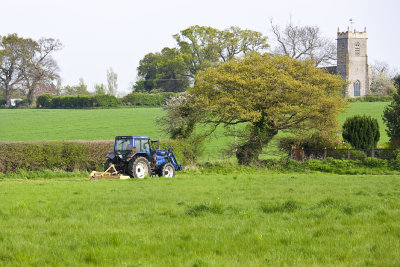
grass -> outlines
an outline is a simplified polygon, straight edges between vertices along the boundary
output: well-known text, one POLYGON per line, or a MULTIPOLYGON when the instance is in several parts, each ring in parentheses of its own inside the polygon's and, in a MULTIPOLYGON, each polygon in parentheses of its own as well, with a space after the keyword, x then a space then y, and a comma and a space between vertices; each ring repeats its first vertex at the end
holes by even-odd
MULTIPOLYGON (((0 141, 30 141, 53 140, 113 140, 116 135, 145 135, 156 139, 160 134, 164 140, 169 137, 166 134, 161 132, 161 128, 154 121, 162 116, 163 112, 161 108, 120 108, 118 109, 87 109, 83 110, 69 109, 29 109, 31 110, 0 109, 0 141)), ((385 126, 382 120, 383 109, 389 102, 355 102, 350 104, 350 108, 338 118, 343 125, 345 118, 358 114, 366 114, 378 119, 381 135, 380 144, 390 141, 385 132, 385 126)), ((205 145, 205 152, 202 161, 213 161, 224 158, 224 152, 233 141, 233 136, 224 136, 224 131, 221 126, 217 131, 205 145)), ((270 155, 276 153, 277 142, 276 138, 272 142, 267 151, 270 155)))
POLYGON ((143 180, 111 181, 91 181, 76 178, 19 180, 11 179, 0 179, 0 265, 64 265, 141 266, 261 266, 265 265, 336 266, 363 265, 386 266, 398 266, 400 262, 400 227, 398 223, 400 212, 400 176, 355 176, 320 174, 280 174, 243 168, 224 174, 205 172, 199 170, 183 173, 172 179, 148 178, 143 180))

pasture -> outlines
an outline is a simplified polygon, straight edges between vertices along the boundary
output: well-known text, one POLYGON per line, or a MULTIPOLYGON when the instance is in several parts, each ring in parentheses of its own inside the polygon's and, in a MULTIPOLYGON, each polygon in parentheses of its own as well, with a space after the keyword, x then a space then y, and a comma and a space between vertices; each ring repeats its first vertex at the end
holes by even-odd
POLYGON ((24 180, 0 179, 0 264, 4 266, 27 265, 45 265, 160 266, 238 266, 293 265, 308 266, 353 265, 398 266, 400 262, 400 227, 398 223, 400 216, 400 181, 398 176, 344 176, 315 173, 297 174, 282 174, 253 170, 249 168, 239 168, 229 172, 208 170, 197 170, 183 173, 172 179, 161 178, 147 178, 143 180, 111 181, 92 181, 77 178, 24 180))
MULTIPOLYGON (((156 119, 160 118, 163 114, 162 108, 119 108, 115 109, 44 109, 16 110, 0 110, 0 141, 31 141, 54 140, 113 140, 116 135, 146 135, 156 139, 160 134, 162 139, 168 139, 168 135, 162 132, 160 126, 155 123, 156 119)), ((357 102, 350 103, 346 113, 340 115, 339 120, 342 125, 346 118, 358 114, 366 114, 378 119, 380 127, 381 136, 379 144, 383 144, 389 141, 385 131, 385 126, 382 120, 383 109, 389 102, 357 102)), ((219 127, 216 132, 205 144, 205 152, 202 161, 214 161, 223 158, 224 151, 233 143, 233 136, 225 136, 223 127, 219 127)), ((274 152, 276 149, 276 142, 272 142, 268 150, 274 152)), ((338 129, 338 133, 341 134, 341 129, 338 129)))

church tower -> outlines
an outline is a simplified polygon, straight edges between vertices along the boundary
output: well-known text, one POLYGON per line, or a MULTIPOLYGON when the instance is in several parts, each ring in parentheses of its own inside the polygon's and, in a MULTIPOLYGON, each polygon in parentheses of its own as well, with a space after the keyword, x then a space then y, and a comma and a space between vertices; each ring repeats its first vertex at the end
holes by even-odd
POLYGON ((338 28, 337 37, 337 74, 339 74, 347 81, 346 92, 349 97, 360 97, 369 94, 369 72, 367 48, 367 36, 366 29, 362 32, 348 30, 345 32, 340 32, 338 28))

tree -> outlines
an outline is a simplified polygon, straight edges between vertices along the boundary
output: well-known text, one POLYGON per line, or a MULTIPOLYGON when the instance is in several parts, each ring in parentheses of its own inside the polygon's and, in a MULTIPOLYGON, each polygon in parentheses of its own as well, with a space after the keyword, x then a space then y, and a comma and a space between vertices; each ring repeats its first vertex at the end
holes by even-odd
POLYGON ((400 74, 398 74, 393 78, 393 82, 396 88, 400 88, 400 74))
POLYGON ((102 84, 96 84, 94 85, 95 91, 95 95, 105 95, 106 93, 106 87, 105 85, 101 83, 102 84))
POLYGON ((361 149, 375 148, 378 142, 380 137, 379 126, 377 119, 375 119, 369 116, 361 116, 357 115, 346 119, 345 123, 343 125, 343 131, 342 135, 344 140, 348 141, 354 148, 361 149))
POLYGON ((79 79, 79 84, 74 86, 70 86, 68 85, 63 88, 63 95, 90 95, 90 94, 87 89, 87 85, 84 83, 84 79, 82 78, 79 79))
POLYGON ((58 69, 56 62, 51 58, 51 53, 60 49, 62 44, 57 40, 51 39, 41 39, 37 42, 29 38, 24 38, 20 37, 16 34, 10 34, 1 38, 0 43, 0 86, 4 89, 6 98, 7 106, 10 106, 11 92, 18 90, 22 90, 27 96, 28 101, 31 105, 33 101, 34 91, 39 84, 46 84, 58 77, 57 73, 58 69))
POLYGON ((376 61, 370 67, 370 89, 372 94, 380 96, 386 96, 391 95, 395 92, 394 79, 393 81, 394 73, 386 62, 376 61))
POLYGON ((186 90, 190 83, 189 78, 186 74, 187 71, 185 61, 185 55, 181 54, 178 49, 165 47, 160 53, 152 53, 146 54, 144 58, 139 62, 138 73, 144 80, 143 86, 146 91, 150 91, 154 89, 161 89, 166 92, 181 92, 186 90))
POLYGON ((336 44, 331 40, 322 36, 318 26, 304 26, 294 25, 291 20, 283 29, 278 25, 274 24, 271 18, 270 22, 273 34, 275 36, 276 44, 275 51, 280 54, 288 56, 295 59, 308 59, 314 62, 315 66, 324 65, 331 65, 336 59, 336 44))
POLYGON ((111 67, 108 71, 107 69, 107 75, 108 93, 109 95, 113 95, 115 96, 117 94, 118 88, 117 80, 118 76, 116 73, 114 73, 112 68, 111 67))
POLYGON ((262 33, 237 27, 231 27, 224 30, 220 30, 210 27, 200 26, 196 25, 183 30, 179 33, 172 36, 177 41, 177 48, 171 48, 165 47, 161 52, 147 54, 139 63, 138 72, 140 77, 145 79, 144 88, 148 91, 159 88, 165 91, 169 91, 180 92, 185 91, 194 80, 196 73, 200 70, 217 65, 222 62, 225 62, 244 55, 248 53, 257 51, 262 52, 268 48, 267 39, 262 33))
POLYGON ((196 25, 183 30, 178 34, 173 35, 182 54, 187 55, 186 62, 188 69, 188 75, 193 78, 199 70, 215 65, 220 62, 225 62, 233 59, 237 56, 256 51, 262 52, 270 46, 267 43, 267 38, 258 32, 249 30, 243 30, 238 27, 231 27, 224 30, 220 30, 210 27, 200 26, 196 25))
POLYGON ((25 39, 20 37, 16 34, 9 34, 11 35, 1 37, 0 48, 0 86, 4 89, 5 93, 6 102, 6 106, 11 106, 11 92, 18 86, 23 82, 24 76, 24 70, 26 67, 25 63, 27 58, 32 58, 34 54, 34 49, 37 43, 31 39, 25 39))
POLYGON ((53 81, 59 78, 58 72, 59 70, 58 66, 56 62, 51 55, 52 52, 60 50, 62 46, 60 42, 57 40, 49 38, 43 38, 39 40, 35 50, 35 55, 25 63, 26 67, 24 73, 24 87, 29 105, 33 104, 35 94, 35 90, 39 87, 44 87, 53 83, 53 81))
POLYGON ((385 108, 383 115, 383 120, 385 123, 387 127, 386 131, 391 140, 392 141, 397 142, 400 138, 400 87, 397 87, 397 92, 393 94, 393 99, 390 105, 385 108))
POLYGON ((314 61, 301 61, 278 55, 252 53, 243 58, 226 62, 215 68, 209 68, 198 73, 195 86, 188 91, 193 97, 191 107, 203 115, 197 121, 212 126, 214 130, 219 124, 227 127, 238 124, 246 124, 246 130, 241 134, 242 139, 236 153, 239 163, 246 164, 256 161, 263 147, 280 131, 288 131, 294 134, 315 133, 321 133, 326 136, 335 136, 337 127, 337 117, 347 104, 341 97, 341 91, 344 81, 338 76, 334 76, 314 67, 314 61))

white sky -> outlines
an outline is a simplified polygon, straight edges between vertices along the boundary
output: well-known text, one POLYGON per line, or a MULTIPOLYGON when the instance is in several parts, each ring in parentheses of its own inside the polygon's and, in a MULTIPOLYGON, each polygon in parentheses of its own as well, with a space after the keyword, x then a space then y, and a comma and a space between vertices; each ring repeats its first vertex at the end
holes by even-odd
POLYGON ((175 45, 172 35, 192 25, 210 26, 221 29, 233 26, 259 31, 271 38, 269 19, 272 17, 276 23, 283 25, 287 23, 291 14, 293 22, 303 25, 318 25, 321 29, 323 36, 335 39, 338 27, 342 30, 348 29, 350 17, 355 21, 354 27, 360 31, 367 27, 369 60, 370 64, 377 60, 387 62, 393 68, 400 72, 400 36, 398 11, 400 7, 400 0, 329 0, 305 0, 301 1, 291 0, 264 1, 258 0, 204 0, 200 1, 188 0, 157 0, 139 1, 115 0, 111 1, 97 0, 0 0, 0 35, 15 33, 26 38, 38 39, 43 37, 59 39, 64 45, 63 49, 55 53, 54 57, 59 64, 63 85, 76 85, 82 76, 91 91, 95 83, 106 83, 106 70, 111 67, 118 75, 119 92, 126 95, 130 83, 136 80, 138 63, 146 53, 160 51, 163 47, 175 45))

